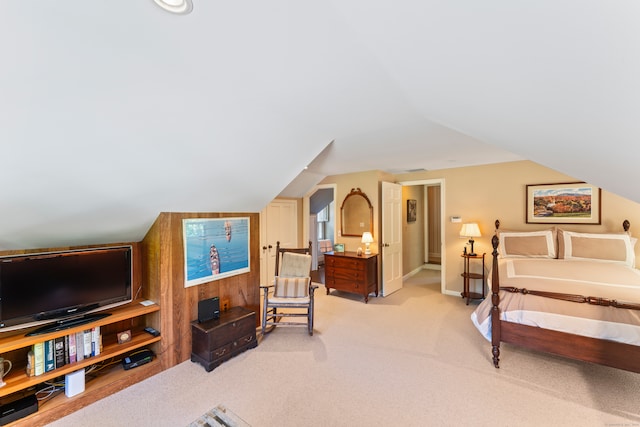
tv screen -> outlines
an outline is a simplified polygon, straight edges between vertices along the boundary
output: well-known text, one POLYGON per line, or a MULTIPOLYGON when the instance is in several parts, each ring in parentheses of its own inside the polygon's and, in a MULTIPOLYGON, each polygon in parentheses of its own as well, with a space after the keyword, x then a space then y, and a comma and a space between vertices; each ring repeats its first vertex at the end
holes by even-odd
POLYGON ((130 302, 132 298, 132 246, 122 246, 90 249, 28 254, 13 256, 0 257, 0 331, 10 330, 58 321, 71 317, 102 310, 130 302))

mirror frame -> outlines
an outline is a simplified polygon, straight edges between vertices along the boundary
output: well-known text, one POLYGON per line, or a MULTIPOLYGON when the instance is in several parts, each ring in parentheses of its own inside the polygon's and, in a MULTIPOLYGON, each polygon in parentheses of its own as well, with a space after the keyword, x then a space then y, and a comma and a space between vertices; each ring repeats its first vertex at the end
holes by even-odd
POLYGON ((361 237, 363 233, 357 234, 349 233, 345 231, 354 231, 352 230, 347 230, 345 226, 345 206, 347 202, 350 198, 363 198, 366 202, 369 208, 369 229, 363 228, 362 232, 368 231, 373 234, 373 208, 371 203, 369 199, 364 192, 362 192, 360 188, 352 188, 349 194, 344 199, 340 209, 341 215, 341 235, 346 236, 361 237))

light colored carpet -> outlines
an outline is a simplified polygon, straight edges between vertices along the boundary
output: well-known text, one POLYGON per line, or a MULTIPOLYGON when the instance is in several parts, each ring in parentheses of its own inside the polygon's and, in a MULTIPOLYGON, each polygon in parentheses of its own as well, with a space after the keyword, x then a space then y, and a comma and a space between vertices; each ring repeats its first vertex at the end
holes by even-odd
POLYGON ((579 426, 640 425, 640 375, 610 368, 572 361, 503 345, 500 369, 495 369, 491 363, 490 345, 474 328, 469 317, 475 305, 466 306, 461 298, 439 293, 439 272, 424 270, 405 282, 403 289, 385 298, 372 298, 365 305, 360 297, 341 293, 327 296, 322 285, 317 293, 315 334, 311 338, 304 328, 277 328, 265 337, 256 348, 240 355, 208 373, 199 365, 187 361, 53 423, 50 427, 75 426, 184 426, 221 402, 253 427, 270 426, 533 426, 548 425, 579 426))

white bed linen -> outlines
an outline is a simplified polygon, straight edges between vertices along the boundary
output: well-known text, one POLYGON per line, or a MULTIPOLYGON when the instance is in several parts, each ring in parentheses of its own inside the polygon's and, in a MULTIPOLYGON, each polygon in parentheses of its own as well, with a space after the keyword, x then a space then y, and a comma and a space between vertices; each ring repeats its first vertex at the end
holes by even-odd
MULTIPOLYGON (((621 302, 640 302, 640 271, 614 263, 591 263, 582 261, 549 259, 504 259, 499 261, 500 285, 542 291, 574 294, 615 299, 621 302)), ((500 316, 501 320, 574 334, 636 345, 640 345, 640 311, 555 300, 539 296, 516 294, 500 290, 500 316)), ((471 315, 472 322, 487 340, 491 341, 491 298, 487 297, 471 315)))

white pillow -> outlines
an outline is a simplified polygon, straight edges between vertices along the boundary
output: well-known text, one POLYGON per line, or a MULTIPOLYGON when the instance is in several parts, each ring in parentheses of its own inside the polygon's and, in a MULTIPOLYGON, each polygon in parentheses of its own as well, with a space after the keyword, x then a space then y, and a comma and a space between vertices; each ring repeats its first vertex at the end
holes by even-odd
POLYGON ((556 258, 556 236, 555 229, 549 229, 545 230, 528 232, 506 231, 498 231, 499 243, 499 250, 500 256, 504 258, 517 257, 552 258, 556 258))
POLYGON ((560 251, 559 258, 580 260, 587 259, 608 262, 621 263, 633 268, 635 264, 635 257, 634 246, 637 239, 631 237, 625 233, 582 233, 560 230, 558 234, 560 251))

